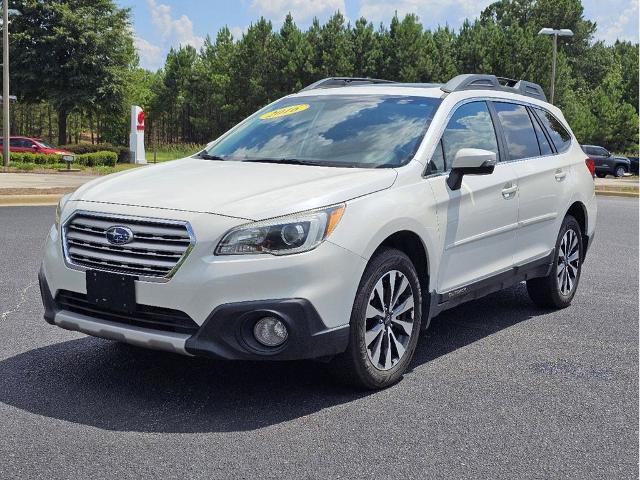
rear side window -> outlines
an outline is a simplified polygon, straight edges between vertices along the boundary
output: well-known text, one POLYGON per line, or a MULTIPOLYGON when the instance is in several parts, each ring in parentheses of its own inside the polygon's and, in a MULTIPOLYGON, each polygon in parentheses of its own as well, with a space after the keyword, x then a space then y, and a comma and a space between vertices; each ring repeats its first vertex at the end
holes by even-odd
POLYGON ((443 134, 442 141, 444 156, 444 160, 447 168, 451 168, 453 160, 457 151, 463 148, 473 148, 482 149, 494 152, 498 154, 497 140, 495 130, 487 104, 483 101, 477 101, 468 103, 461 106, 455 111, 448 124, 443 134))
POLYGON ((538 120, 531 111, 531 118, 537 138, 540 149, 541 155, 552 155, 553 151, 548 139, 543 130, 538 120))
POLYGON ((571 136, 561 123, 552 114, 541 108, 535 107, 535 110, 550 136, 558 152, 563 152, 567 150, 571 142, 571 136))
POLYGON ((514 160, 539 156, 540 151, 535 131, 527 110, 525 106, 512 103, 495 102, 494 105, 496 109, 500 123, 502 127, 507 144, 510 159, 514 160))

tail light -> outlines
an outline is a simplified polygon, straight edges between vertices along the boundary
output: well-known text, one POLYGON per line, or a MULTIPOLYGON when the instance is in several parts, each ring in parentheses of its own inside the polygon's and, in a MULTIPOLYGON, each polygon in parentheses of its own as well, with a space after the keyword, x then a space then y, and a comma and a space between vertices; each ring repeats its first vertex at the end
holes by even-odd
POLYGON ((587 158, 586 160, 585 158, 585 163, 593 179, 594 177, 595 179, 595 163, 593 159, 589 158, 587 158))

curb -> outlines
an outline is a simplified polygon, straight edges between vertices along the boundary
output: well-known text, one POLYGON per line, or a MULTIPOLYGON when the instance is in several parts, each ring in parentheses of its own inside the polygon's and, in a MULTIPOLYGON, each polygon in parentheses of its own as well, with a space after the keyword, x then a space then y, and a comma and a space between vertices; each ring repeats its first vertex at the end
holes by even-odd
POLYGON ((636 198, 640 197, 639 192, 627 191, 605 190, 595 190, 596 195, 605 196, 612 196, 623 197, 636 198))
POLYGON ((26 195, 0 195, 0 207, 7 206, 44 206, 57 205, 58 201, 64 194, 59 194, 26 195))

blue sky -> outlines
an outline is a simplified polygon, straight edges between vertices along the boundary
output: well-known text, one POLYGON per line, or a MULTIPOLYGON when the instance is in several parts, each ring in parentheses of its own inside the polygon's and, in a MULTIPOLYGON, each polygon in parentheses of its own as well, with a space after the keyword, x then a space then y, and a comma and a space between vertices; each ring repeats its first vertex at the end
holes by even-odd
MULTIPOLYGON (((120 5, 132 9, 136 46, 143 67, 151 69, 161 68, 169 47, 184 44, 189 44, 199 48, 207 35, 215 36, 216 32, 226 24, 238 38, 249 24, 262 15, 271 20, 279 27, 287 12, 291 12, 300 28, 307 28, 315 15, 323 21, 338 9, 353 21, 362 15, 375 23, 388 22, 396 10, 401 16, 407 13, 416 13, 427 28, 447 24, 457 29, 465 18, 475 18, 492 0, 487 0, 374 0, 236 0, 232 1, 210 0, 117 0, 120 5)), ((616 38, 638 41, 638 0, 583 0, 586 17, 597 22, 598 28, 596 38, 611 44, 616 38)))

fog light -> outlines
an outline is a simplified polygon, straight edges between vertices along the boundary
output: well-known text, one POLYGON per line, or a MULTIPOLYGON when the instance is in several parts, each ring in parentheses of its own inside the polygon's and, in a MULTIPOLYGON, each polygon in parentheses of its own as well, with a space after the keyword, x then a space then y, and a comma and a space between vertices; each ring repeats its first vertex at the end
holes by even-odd
POLYGON ((273 317, 264 317, 259 320, 256 323, 253 330, 256 340, 263 345, 269 347, 276 347, 281 345, 286 341, 288 334, 287 328, 283 322, 277 318, 273 317))

